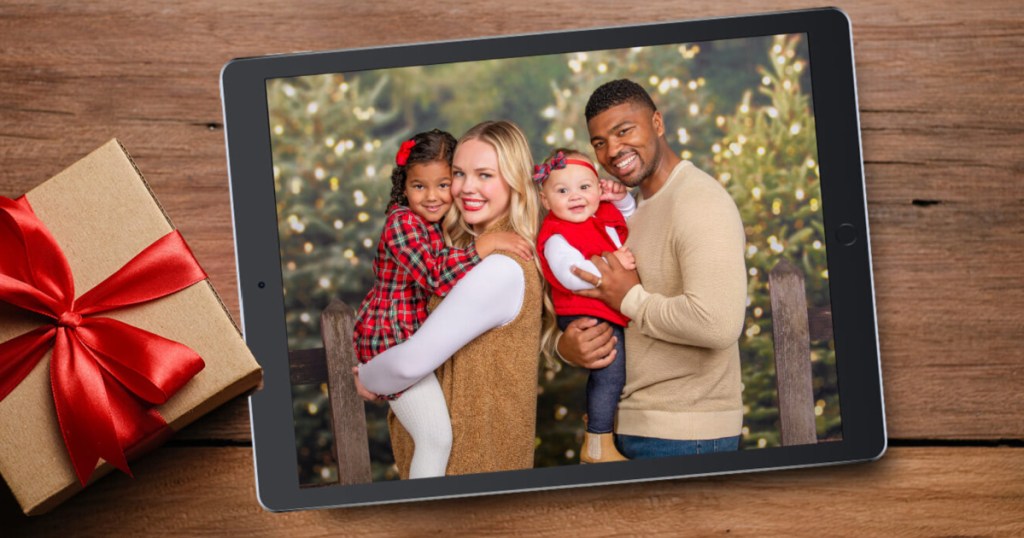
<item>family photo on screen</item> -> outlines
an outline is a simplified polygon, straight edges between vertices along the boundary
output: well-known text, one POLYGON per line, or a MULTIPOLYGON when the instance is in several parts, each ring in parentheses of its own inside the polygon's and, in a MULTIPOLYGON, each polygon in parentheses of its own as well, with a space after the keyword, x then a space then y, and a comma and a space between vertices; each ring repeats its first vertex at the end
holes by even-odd
MULTIPOLYGON (((352 306, 355 389, 364 400, 373 480, 407 479, 736 451, 842 439, 812 100, 805 39, 799 34, 267 80, 267 88, 289 346, 291 353, 324 347, 320 315, 332 300, 352 306), (809 439, 781 435, 777 361, 773 314, 794 289, 807 313, 805 357, 810 366, 809 439)), ((303 485, 331 484, 339 480, 327 385, 293 385, 298 474, 303 485)))

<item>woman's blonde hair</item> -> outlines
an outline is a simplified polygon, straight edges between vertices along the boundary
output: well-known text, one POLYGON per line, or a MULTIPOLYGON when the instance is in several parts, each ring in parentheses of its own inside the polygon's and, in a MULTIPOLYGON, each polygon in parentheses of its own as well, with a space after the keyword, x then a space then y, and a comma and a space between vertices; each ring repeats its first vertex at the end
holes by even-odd
MULTIPOLYGON (((479 140, 493 147, 498 157, 498 170, 511 192, 507 217, 514 232, 535 246, 540 224, 540 204, 537 188, 532 179, 533 161, 526 136, 516 124, 509 121, 484 121, 468 130, 458 141, 458 146, 469 140, 479 140)), ((557 361, 553 360, 554 341, 558 331, 553 308, 548 291, 546 280, 542 278, 543 307, 543 328, 541 338, 541 351, 549 366, 557 369, 557 361)), ((476 235, 463 220, 454 203, 444 220, 444 233, 452 245, 463 248, 470 243, 476 235)), ((540 272, 538 259, 535 255, 534 260, 540 272)))

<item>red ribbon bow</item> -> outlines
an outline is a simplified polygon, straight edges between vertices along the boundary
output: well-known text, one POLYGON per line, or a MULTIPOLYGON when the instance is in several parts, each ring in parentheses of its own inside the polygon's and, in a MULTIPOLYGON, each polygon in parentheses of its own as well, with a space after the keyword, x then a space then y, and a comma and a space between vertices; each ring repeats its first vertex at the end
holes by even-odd
POLYGON ((208 278, 177 230, 153 243, 111 276, 76 299, 71 269, 58 244, 23 196, 15 200, 0 198, 0 300, 53 319, 53 324, 37 328, 0 345, 0 401, 26 377, 51 347, 50 378, 58 421, 70 457, 80 482, 85 486, 100 457, 130 475, 126 450, 165 431, 168 425, 152 406, 164 403, 205 366, 202 358, 187 346, 124 323, 94 314, 151 301, 174 293, 208 278))
POLYGON ((412 148, 416 145, 416 141, 414 139, 410 139, 403 142, 400 146, 399 150, 396 155, 396 164, 400 166, 404 166, 407 164, 412 148))

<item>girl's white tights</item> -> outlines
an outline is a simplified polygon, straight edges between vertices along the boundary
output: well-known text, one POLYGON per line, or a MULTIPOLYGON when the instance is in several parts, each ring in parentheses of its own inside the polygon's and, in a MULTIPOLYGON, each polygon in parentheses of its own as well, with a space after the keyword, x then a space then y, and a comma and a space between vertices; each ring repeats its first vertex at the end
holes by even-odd
POLYGON ((414 453, 411 463, 409 478, 418 478, 444 476, 452 445, 452 435, 451 422, 443 393, 435 375, 431 373, 409 388, 397 399, 389 402, 392 410, 405 429, 409 432, 414 442, 414 453))

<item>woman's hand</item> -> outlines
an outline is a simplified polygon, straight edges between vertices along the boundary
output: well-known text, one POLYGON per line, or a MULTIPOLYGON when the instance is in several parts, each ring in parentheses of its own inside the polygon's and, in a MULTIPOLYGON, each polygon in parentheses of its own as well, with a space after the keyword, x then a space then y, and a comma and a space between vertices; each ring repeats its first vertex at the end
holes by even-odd
POLYGON ((495 232, 483 234, 476 239, 475 243, 478 256, 482 259, 497 250, 502 250, 511 252, 528 261, 533 259, 534 248, 532 244, 517 234, 512 232, 495 232))
POLYGON ((577 366, 590 369, 598 369, 606 367, 614 361, 616 353, 615 345, 618 339, 613 335, 611 326, 605 322, 599 322, 594 318, 578 318, 570 323, 557 342, 557 349, 559 354, 565 361, 577 366))
POLYGON ((362 384, 359 377, 359 370, 357 366, 353 366, 352 371, 354 378, 354 382, 356 390, 359 396, 365 400, 371 402, 377 402, 381 401, 380 396, 367 390, 362 384))
POLYGON ((601 256, 592 256, 591 261, 599 269, 600 275, 594 275, 577 267, 572 267, 572 273, 578 277, 594 286, 594 289, 574 291, 577 295, 600 300, 610 307, 617 311, 621 311, 621 304, 625 296, 632 288, 640 283, 637 271, 625 268, 617 256, 609 252, 603 252, 601 256))

